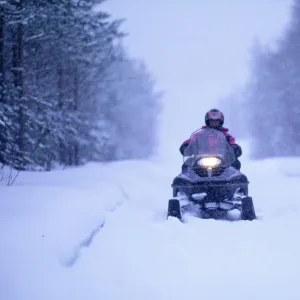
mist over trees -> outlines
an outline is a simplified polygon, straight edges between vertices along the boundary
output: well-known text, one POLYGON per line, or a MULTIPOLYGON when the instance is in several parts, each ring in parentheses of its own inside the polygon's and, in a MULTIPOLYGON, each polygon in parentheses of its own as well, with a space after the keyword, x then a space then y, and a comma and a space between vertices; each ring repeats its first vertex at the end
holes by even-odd
POLYGON ((102 4, 102 0, 7 0, 0 3, 0 162, 21 170, 32 169, 50 170, 59 165, 69 166, 83 164, 89 161, 106 161, 137 158, 147 158, 154 152, 156 143, 157 119, 160 109, 160 95, 155 89, 155 82, 144 63, 128 57, 122 46, 122 39, 127 38, 121 30, 122 20, 113 20, 107 13, 92 9, 97 5, 102 4))
POLYGON ((251 138, 251 149, 252 157, 257 159, 271 157, 300 155, 300 45, 300 2, 295 0, 291 8, 291 12, 290 21, 286 27, 284 33, 277 42, 276 47, 264 47, 256 42, 253 47, 252 52, 251 76, 246 86, 236 93, 233 93, 221 99, 220 104, 228 113, 229 125, 240 133, 240 138, 251 138))
POLYGON ((231 93, 222 97, 223 98, 219 99, 218 108, 224 113, 225 121, 223 126, 229 128, 230 132, 238 139, 242 139, 249 138, 247 130, 247 114, 245 108, 247 104, 245 100, 246 91, 242 87, 235 90, 231 93))

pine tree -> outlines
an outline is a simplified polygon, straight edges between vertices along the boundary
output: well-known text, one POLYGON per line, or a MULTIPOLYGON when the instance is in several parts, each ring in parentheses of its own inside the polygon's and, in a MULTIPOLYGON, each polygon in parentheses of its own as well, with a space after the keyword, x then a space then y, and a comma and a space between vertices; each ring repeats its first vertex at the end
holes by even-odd
POLYGON ((252 142, 252 153, 254 158, 261 158, 275 156, 296 155, 300 155, 300 138, 298 133, 300 128, 300 122, 299 118, 300 108, 300 84, 300 65, 299 61, 300 45, 300 6, 298 2, 294 1, 291 16, 291 21, 280 39, 275 50, 257 45, 253 53, 252 76, 247 87, 247 102, 246 111, 249 116, 249 126, 252 142))
POLYGON ((0 117, 6 127, 0 127, 0 136, 2 144, 0 148, 0 161, 19 169, 31 169, 40 168, 50 170, 57 165, 77 165, 92 160, 100 161, 150 156, 155 142, 159 96, 155 91, 154 82, 144 66, 140 65, 133 59, 129 59, 120 45, 121 40, 125 35, 119 30, 123 20, 111 20, 110 16, 103 12, 94 12, 93 7, 103 1, 89 0, 17 0, 0 1, 0 62, 1 98, 0 117))

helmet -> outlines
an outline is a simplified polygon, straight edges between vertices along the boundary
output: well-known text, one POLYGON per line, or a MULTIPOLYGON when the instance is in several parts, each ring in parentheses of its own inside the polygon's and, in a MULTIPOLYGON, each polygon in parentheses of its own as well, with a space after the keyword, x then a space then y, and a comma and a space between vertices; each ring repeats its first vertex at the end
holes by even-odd
POLYGON ((220 128, 223 126, 224 122, 224 116, 222 112, 217 109, 210 109, 205 115, 205 122, 206 126, 216 128, 220 128))

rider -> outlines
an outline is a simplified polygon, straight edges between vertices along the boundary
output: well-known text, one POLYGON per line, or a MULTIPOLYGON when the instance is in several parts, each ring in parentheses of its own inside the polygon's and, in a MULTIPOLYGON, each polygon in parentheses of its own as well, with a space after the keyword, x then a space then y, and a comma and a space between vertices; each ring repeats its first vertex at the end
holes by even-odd
MULTIPOLYGON (((235 143, 235 138, 228 133, 229 130, 227 128, 223 127, 224 120, 224 116, 222 112, 217 109, 210 109, 205 115, 205 122, 206 126, 202 126, 201 129, 210 128, 216 129, 221 131, 225 135, 227 140, 232 147, 233 147, 236 157, 236 161, 231 165, 240 171, 241 166, 241 162, 237 159, 242 155, 242 150, 240 146, 239 145, 235 143)), ((184 141, 180 147, 180 151, 182 155, 184 151, 189 144, 191 139, 187 139, 189 140, 184 141)), ((186 165, 183 165, 182 169, 184 169, 186 165)))

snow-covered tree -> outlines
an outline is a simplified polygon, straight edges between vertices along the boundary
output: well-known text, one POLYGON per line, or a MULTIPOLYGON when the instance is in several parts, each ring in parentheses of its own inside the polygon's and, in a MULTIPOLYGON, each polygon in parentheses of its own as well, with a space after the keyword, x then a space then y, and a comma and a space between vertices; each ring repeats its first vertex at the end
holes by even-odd
POLYGON ((150 74, 133 59, 128 59, 124 50, 120 50, 120 42, 124 35, 120 29, 122 20, 112 20, 107 13, 94 11, 93 7, 103 1, 89 0, 9 0, 0 2, 0 37, 4 37, 0 43, 0 77, 1 83, 0 98, 0 117, 6 126, 0 129, 1 142, 0 157, 2 162, 20 169, 38 167, 50 170, 57 164, 76 165, 92 160, 110 160, 141 157, 146 157, 152 153, 155 140, 159 98, 155 91, 154 84, 150 74), (142 140, 147 134, 148 148, 142 140), (134 117, 136 122, 131 122, 134 117))
POLYGON ((245 89, 245 94, 246 104, 242 113, 247 116, 247 128, 252 141, 252 154, 254 158, 261 158, 274 156, 293 155, 300 155, 300 138, 299 134, 300 126, 300 63, 300 6, 299 1, 294 1, 292 8, 291 20, 284 33, 278 41, 276 48, 270 48, 264 47, 256 43, 252 53, 252 70, 251 77, 245 89))

